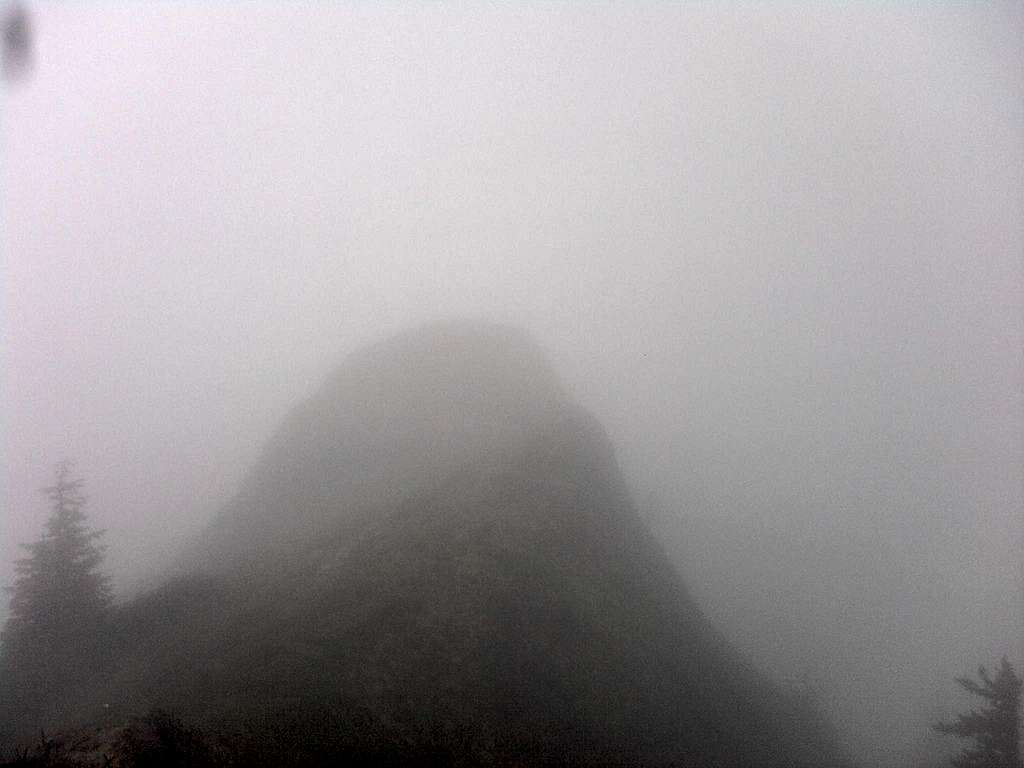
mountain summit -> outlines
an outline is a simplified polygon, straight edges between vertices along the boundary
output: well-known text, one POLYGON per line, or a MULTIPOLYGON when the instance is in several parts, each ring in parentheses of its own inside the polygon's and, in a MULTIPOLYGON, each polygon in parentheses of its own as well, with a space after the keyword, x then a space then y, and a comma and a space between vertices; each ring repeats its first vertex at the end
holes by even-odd
MULTIPOLYGON (((844 764, 827 727, 806 708, 765 681, 709 625, 634 509, 607 436, 596 419, 570 401, 539 348, 526 335, 500 325, 443 324, 414 330, 351 356, 313 397, 290 413, 237 493, 184 560, 190 575, 124 607, 116 619, 116 659, 75 711, 103 706, 127 713, 158 706, 181 711, 197 722, 227 722, 256 713, 302 712, 333 705, 331 726, 315 731, 329 762, 398 749, 400 763, 523 765, 819 766, 844 764), (365 734, 378 734, 369 753, 365 734)), ((303 734, 324 718, 305 716, 273 720, 260 733, 277 733, 285 721, 303 734)))
POLYGON ((370 510, 377 510, 429 487, 486 452, 521 449, 532 437, 571 407, 544 355, 526 334, 502 325, 449 322, 415 329, 352 354, 311 398, 294 409, 267 445, 237 495, 203 537, 204 563, 222 565, 237 555, 248 556, 268 546, 274 548, 355 524, 370 510))

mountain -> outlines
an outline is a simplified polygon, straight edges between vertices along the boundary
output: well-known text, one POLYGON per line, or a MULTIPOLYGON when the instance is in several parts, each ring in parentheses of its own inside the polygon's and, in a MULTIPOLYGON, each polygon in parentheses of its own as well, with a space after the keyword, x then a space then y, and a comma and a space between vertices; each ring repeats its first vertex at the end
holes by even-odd
POLYGON ((178 578, 121 608, 111 627, 108 660, 60 704, 41 709, 52 722, 122 717, 157 706, 172 709, 194 722, 238 730, 246 717, 249 747, 267 764, 329 764, 332 758, 381 763, 386 752, 397 764, 782 766, 845 764, 827 725, 799 700, 778 690, 747 664, 707 622, 633 506, 607 435, 593 417, 570 400, 531 338, 504 326, 452 323, 416 329, 351 356, 313 397, 289 414, 232 500, 180 561, 178 578))

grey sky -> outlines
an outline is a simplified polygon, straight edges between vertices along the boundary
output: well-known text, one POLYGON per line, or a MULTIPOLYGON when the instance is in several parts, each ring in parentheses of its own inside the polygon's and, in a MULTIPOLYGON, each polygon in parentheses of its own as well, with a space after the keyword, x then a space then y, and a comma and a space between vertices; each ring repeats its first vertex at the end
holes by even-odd
POLYGON ((348 350, 424 319, 467 314, 513 322, 533 330, 574 392, 605 422, 642 501, 660 510, 657 525, 710 613, 751 656, 787 675, 819 678, 848 738, 878 763, 908 747, 952 677, 1005 652, 1024 662, 1024 320, 1024 171, 1024 11, 1021 4, 689 5, 390 6, 49 3, 33 6, 37 43, 35 76, 3 94, 3 506, 0 515, 0 581, 9 582, 18 542, 35 538, 48 510, 36 491, 62 456, 76 457, 96 524, 108 529, 111 567, 126 588, 160 564, 227 497, 273 426, 348 350))

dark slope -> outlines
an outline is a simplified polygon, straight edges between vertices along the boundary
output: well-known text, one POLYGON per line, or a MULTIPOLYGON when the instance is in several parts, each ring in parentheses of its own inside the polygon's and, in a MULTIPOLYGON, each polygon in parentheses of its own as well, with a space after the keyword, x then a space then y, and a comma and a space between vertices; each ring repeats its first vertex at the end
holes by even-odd
POLYGON ((135 712, 154 705, 171 706, 205 723, 255 710, 291 708, 343 699, 397 734, 428 732, 448 750, 448 762, 760 766, 839 765, 838 753, 823 727, 749 668, 703 619, 680 580, 635 513, 601 425, 565 400, 544 360, 526 338, 501 328, 446 326, 421 330, 352 358, 310 402, 297 409, 273 440, 243 489, 188 559, 200 575, 125 607, 118 621, 116 664, 79 700, 78 711, 135 712))

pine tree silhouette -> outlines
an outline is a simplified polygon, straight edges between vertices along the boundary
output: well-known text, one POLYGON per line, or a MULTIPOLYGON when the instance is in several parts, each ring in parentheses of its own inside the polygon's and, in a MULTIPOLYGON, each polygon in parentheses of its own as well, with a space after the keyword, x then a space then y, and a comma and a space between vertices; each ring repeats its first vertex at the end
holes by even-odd
POLYGON ((102 631, 112 597, 109 581, 100 569, 103 559, 103 546, 96 540, 103 534, 88 527, 84 507, 86 500, 82 492, 83 480, 72 478, 70 462, 57 465, 55 483, 42 491, 50 500, 52 510, 41 537, 32 544, 24 545, 29 554, 16 562, 16 576, 13 586, 7 589, 11 596, 9 617, 0 636, 0 687, 4 692, 0 705, 0 714, 9 721, 42 718, 46 702, 62 701, 64 693, 100 662, 104 645, 102 631))
POLYGON ((973 744, 964 748, 960 755, 951 761, 956 768, 1021 768, 1020 739, 1020 710, 1022 682, 1004 656, 996 677, 992 678, 982 665, 978 670, 979 683, 967 677, 957 678, 957 683, 967 691, 983 698, 989 702, 989 706, 958 715, 955 722, 939 722, 932 727, 939 732, 973 740, 973 744))

